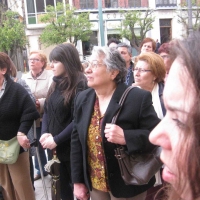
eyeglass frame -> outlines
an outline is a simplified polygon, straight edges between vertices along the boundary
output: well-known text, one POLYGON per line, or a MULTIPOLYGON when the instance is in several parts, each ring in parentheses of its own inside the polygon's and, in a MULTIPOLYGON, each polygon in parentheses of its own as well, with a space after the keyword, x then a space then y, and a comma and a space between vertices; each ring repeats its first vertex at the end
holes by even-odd
POLYGON ((100 62, 96 60, 88 61, 90 60, 87 60, 83 63, 87 63, 87 67, 84 69, 88 69, 90 66, 90 69, 95 70, 98 68, 98 65, 105 65, 105 63, 98 63, 100 62), (97 64, 93 64, 94 61, 98 62, 97 64))
POLYGON ((31 58, 27 60, 30 62, 37 62, 42 61, 42 60, 35 58, 31 58))
POLYGON ((147 70, 139 68, 134 68, 132 69, 133 73, 136 72, 143 73, 147 72, 151 72, 153 70, 147 70))

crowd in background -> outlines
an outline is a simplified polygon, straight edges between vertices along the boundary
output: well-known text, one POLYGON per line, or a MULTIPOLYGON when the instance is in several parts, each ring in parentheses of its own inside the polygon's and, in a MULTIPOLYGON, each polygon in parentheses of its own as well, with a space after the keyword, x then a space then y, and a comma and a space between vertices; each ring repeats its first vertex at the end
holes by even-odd
POLYGON ((52 154, 56 154, 60 162, 60 186, 59 190, 61 199, 66 200, 73 200, 74 196, 80 200, 130 200, 151 200, 155 199, 172 200, 200 200, 200 176, 198 172, 200 164, 200 135, 199 131, 200 105, 199 97, 200 91, 200 59, 198 52, 200 45, 200 32, 196 31, 187 38, 180 40, 175 40, 161 44, 151 38, 146 38, 141 42, 139 55, 133 57, 131 46, 112 37, 108 42, 107 47, 94 47, 92 54, 85 63, 81 63, 78 52, 75 46, 69 43, 59 44, 50 52, 49 59, 51 70, 46 70, 47 62, 47 56, 41 51, 32 51, 29 55, 29 72, 23 75, 21 79, 16 79, 16 68, 7 54, 0 52, 0 140, 8 140, 16 136, 20 146, 20 152, 15 164, 6 164, 0 163, 0 183, 4 200, 20 200, 35 199, 33 182, 49 174, 43 169, 48 160, 52 160, 52 154), (114 154, 117 145, 124 146, 128 154, 149 152, 157 145, 162 147, 161 158, 164 165, 146 185, 126 185, 121 177, 119 164, 114 154), (112 119, 120 108, 118 104, 123 93, 128 86, 135 86, 128 95, 122 108, 116 124, 111 123, 112 119), (40 171, 38 159, 31 144, 35 128, 39 146, 38 146, 42 169, 40 171), (34 154, 36 173, 34 177, 34 168, 32 160, 34 154), (48 157, 44 152, 46 148, 48 157))

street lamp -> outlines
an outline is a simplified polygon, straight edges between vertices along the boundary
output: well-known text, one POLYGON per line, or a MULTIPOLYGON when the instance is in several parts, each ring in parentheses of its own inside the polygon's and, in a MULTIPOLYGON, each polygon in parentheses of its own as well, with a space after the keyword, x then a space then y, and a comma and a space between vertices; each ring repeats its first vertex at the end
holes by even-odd
POLYGON ((103 21, 102 6, 102 0, 98 0, 98 7, 99 21, 99 28, 101 40, 101 46, 105 46, 104 32, 103 21))

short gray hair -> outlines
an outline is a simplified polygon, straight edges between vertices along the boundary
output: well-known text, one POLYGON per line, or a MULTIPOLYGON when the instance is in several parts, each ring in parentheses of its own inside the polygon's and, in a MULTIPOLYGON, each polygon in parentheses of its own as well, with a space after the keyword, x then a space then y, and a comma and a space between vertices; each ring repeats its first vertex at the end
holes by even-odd
POLYGON ((126 47, 128 51, 128 52, 132 57, 132 47, 129 45, 125 43, 120 43, 117 45, 117 49, 120 47, 126 47))
POLYGON ((98 57, 103 57, 103 61, 106 66, 108 71, 118 70, 119 72, 119 73, 116 77, 114 81, 117 83, 121 83, 125 82, 125 79, 127 74, 126 63, 125 61, 119 52, 116 48, 110 48, 106 47, 94 46, 92 53, 92 57, 94 55, 98 57))

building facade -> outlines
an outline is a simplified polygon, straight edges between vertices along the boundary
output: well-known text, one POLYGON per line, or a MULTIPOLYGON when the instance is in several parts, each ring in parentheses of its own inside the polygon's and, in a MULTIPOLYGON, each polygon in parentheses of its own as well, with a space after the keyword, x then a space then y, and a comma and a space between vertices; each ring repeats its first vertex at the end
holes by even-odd
MULTIPOLYGON (((120 29, 123 28, 123 15, 118 11, 122 10, 126 11, 131 10, 137 10, 144 11, 149 8, 154 10, 155 20, 153 24, 153 29, 149 31, 146 35, 146 37, 150 37, 154 39, 158 39, 161 43, 166 42, 174 38, 179 38, 184 35, 185 31, 182 25, 177 22, 177 12, 179 11, 182 0, 102 0, 103 29, 104 33, 104 40, 106 45, 108 40, 111 37, 119 38, 124 42, 129 42, 124 38, 120 38, 120 33, 120 29)), ((39 38, 41 33, 45 26, 46 25, 40 22, 40 17, 45 14, 46 7, 49 5, 55 6, 57 2, 63 2, 67 4, 73 5, 78 10, 75 12, 90 12, 90 16, 89 19, 93 25, 92 27, 93 33, 91 36, 89 41, 85 42, 79 41, 77 47, 81 55, 88 55, 94 45, 101 45, 101 37, 99 29, 100 21, 99 19, 98 0, 26 0, 20 1, 8 0, 8 5, 12 10, 16 10, 25 18, 26 26, 26 33, 29 41, 28 52, 38 49, 42 49, 48 54, 53 47, 45 48, 41 43, 39 38)), ((136 27, 136 29, 140 30, 140 27, 136 27)))

